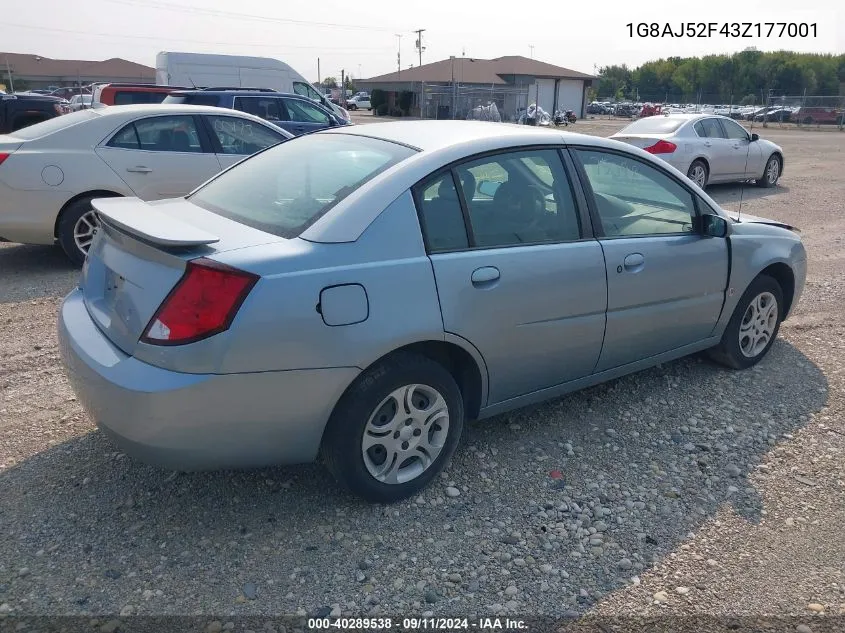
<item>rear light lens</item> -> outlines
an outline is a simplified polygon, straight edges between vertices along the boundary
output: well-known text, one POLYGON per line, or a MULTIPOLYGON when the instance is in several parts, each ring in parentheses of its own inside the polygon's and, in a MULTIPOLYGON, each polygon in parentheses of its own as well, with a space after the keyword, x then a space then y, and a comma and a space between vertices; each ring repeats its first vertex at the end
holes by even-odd
POLYGON ((259 279, 259 276, 204 258, 188 261, 185 273, 168 295, 151 320, 140 341, 155 345, 181 345, 195 342, 212 336, 228 329, 245 299, 259 279))
POLYGON ((675 144, 664 140, 660 140, 653 145, 649 147, 643 148, 648 152, 654 154, 665 154, 672 153, 678 148, 675 144))
POLYGON ((7 159, 8 159, 11 154, 10 153, 6 153, 0 152, 0 165, 7 159))

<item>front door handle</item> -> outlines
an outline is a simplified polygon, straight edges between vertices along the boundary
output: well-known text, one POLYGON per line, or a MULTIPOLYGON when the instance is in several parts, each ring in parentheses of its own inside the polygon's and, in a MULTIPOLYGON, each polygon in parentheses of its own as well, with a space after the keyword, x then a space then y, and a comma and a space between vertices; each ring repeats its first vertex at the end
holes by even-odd
POLYGON ((707 141, 703 144, 707 147, 711 147, 712 143, 708 141, 707 141))
POLYGON ((127 168, 127 172, 138 173, 150 173, 154 170, 145 166, 136 166, 127 168))
POLYGON ((479 287, 489 286, 500 278, 500 271, 495 267, 481 267, 472 272, 471 280, 474 286, 479 287))
POLYGON ((623 262, 623 266, 619 267, 618 272, 622 272, 623 267, 626 271, 635 273, 640 271, 644 266, 644 256, 639 253, 633 253, 626 256, 623 262))

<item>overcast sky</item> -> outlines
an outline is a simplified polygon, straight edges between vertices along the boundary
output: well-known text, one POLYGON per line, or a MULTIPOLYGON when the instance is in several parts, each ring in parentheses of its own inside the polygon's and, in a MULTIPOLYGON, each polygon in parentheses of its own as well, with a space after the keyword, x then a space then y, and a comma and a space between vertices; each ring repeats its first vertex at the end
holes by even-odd
POLYGON ((538 59, 590 74, 603 65, 627 63, 630 67, 658 57, 731 53, 753 45, 762 50, 790 49, 795 51, 845 53, 845 10, 837 0, 815 0, 804 3, 794 0, 615 0, 556 2, 501 0, 237 0, 40 0, 36 2, 0 0, 4 20, 0 21, 0 50, 67 59, 101 59, 121 57, 154 67, 156 53, 163 50, 254 55, 281 58, 311 80, 317 80, 317 57, 321 58, 321 77, 340 75, 341 68, 351 75, 368 77, 396 70, 398 49, 403 69, 419 63, 413 30, 425 28, 423 63, 444 59, 451 55, 486 58, 508 55, 532 55, 538 59), (817 36, 804 38, 772 37, 736 39, 717 35, 705 38, 630 38, 627 23, 668 22, 678 29, 683 22, 723 22, 817 23, 817 36))

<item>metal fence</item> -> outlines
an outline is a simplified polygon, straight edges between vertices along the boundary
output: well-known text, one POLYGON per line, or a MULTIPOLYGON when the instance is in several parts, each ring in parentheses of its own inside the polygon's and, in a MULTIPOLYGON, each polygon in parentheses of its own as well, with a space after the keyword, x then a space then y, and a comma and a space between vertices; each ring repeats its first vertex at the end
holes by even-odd
POLYGON ((670 110, 691 113, 715 113, 767 127, 771 126, 839 130, 845 129, 845 96, 826 96, 777 94, 772 91, 761 91, 756 94, 750 94, 737 99, 735 95, 725 98, 717 94, 675 95, 669 93, 640 95, 636 98, 627 100, 607 99, 597 99, 599 106, 589 105, 587 115, 605 115, 614 118, 632 119, 637 117, 644 103, 661 104, 670 110))
POLYGON ((770 95, 766 104, 768 110, 755 116, 754 120, 761 123, 764 127, 773 126, 781 127, 788 126, 794 126, 808 128, 833 128, 841 130, 845 129, 845 96, 779 95, 770 95))
POLYGON ((424 119, 466 119, 469 113, 478 106, 488 106, 495 103, 503 122, 515 122, 530 103, 529 86, 512 86, 492 85, 488 88, 475 84, 447 83, 443 84, 423 83, 420 88, 420 93, 417 97, 420 108, 420 116, 424 119))

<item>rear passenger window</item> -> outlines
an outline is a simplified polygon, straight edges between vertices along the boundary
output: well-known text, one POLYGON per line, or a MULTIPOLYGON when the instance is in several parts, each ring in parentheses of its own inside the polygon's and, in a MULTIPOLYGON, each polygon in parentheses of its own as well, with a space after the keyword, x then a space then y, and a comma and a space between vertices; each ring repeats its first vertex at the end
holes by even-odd
POLYGON ((127 149, 140 149, 140 145, 134 124, 130 123, 111 138, 107 145, 111 147, 127 149))
POLYGON ((163 116, 144 119, 136 122, 135 126, 140 143, 141 149, 152 151, 194 153, 203 152, 193 116, 163 116))
POLYGON ((476 247, 497 247, 533 243, 574 241, 580 239, 580 223, 570 184, 557 150, 535 150, 507 153, 467 163, 456 168, 468 209, 476 247))
POLYGON ((236 97, 234 100, 234 109, 249 113, 264 119, 272 121, 277 121, 285 119, 279 106, 279 99, 275 98, 261 97, 236 97))
POLYGON ((726 138, 726 137, 718 119, 712 118, 708 118, 697 122, 694 126, 695 131, 700 137, 711 138, 726 138))
POLYGON ((467 248, 469 244, 460 201, 451 172, 446 172, 422 184, 417 190, 417 198, 421 219, 429 250, 433 252, 439 252, 467 248))

